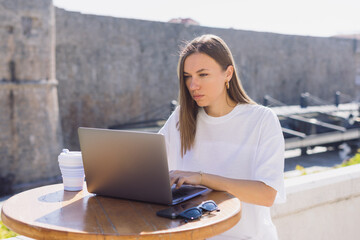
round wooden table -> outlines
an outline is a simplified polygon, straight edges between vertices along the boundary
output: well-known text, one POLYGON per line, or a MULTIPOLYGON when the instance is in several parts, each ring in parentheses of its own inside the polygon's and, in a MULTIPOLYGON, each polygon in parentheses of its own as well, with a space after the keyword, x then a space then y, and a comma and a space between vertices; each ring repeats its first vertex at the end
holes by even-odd
POLYGON ((218 205, 220 212, 215 212, 202 216, 199 220, 187 222, 181 219, 173 220, 156 216, 156 212, 169 206, 98 196, 87 192, 85 183, 83 191, 77 192, 64 191, 62 183, 37 188, 20 193, 7 200, 2 207, 1 217, 4 224, 17 233, 36 239, 204 239, 224 232, 232 227, 241 219, 241 205, 238 199, 226 192, 210 191, 200 196, 186 202, 187 206, 191 205, 195 206, 208 199, 214 200, 218 205))

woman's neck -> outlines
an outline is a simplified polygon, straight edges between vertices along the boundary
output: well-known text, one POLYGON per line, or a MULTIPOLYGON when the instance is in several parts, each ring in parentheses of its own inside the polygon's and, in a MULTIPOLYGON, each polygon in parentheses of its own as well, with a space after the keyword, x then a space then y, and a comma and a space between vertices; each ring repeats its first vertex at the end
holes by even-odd
POLYGON ((220 117, 226 115, 232 111, 235 107, 237 104, 236 102, 227 97, 226 102, 225 100, 224 104, 219 105, 211 106, 204 107, 205 112, 210 116, 215 117, 220 117))

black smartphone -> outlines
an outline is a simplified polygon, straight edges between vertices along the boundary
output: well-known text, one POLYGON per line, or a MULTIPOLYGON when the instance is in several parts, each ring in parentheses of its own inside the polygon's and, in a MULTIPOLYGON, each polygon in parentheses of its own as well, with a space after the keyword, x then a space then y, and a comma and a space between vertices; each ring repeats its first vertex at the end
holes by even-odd
POLYGON ((198 205, 192 202, 186 202, 184 203, 167 208, 156 212, 157 216, 173 219, 177 218, 181 212, 182 212, 192 207, 196 207, 198 205))

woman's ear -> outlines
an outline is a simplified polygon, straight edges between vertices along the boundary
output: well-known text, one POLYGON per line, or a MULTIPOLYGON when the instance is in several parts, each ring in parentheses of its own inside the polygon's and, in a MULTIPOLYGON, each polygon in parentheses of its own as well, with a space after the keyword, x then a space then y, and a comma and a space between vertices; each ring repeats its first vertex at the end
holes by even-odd
POLYGON ((231 65, 229 65, 226 70, 226 80, 229 81, 231 80, 234 72, 234 67, 231 65))

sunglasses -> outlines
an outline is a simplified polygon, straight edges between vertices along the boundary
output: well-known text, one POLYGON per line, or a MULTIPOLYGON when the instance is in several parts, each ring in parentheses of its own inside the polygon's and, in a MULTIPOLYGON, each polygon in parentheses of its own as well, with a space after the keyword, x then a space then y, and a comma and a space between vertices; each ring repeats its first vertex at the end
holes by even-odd
POLYGON ((207 212, 220 211, 218 208, 217 204, 212 200, 209 200, 202 203, 196 207, 194 207, 187 209, 179 214, 179 216, 185 219, 187 223, 187 220, 192 220, 199 219, 203 214, 207 212))

